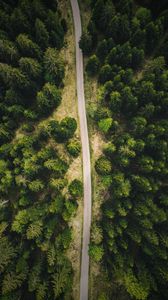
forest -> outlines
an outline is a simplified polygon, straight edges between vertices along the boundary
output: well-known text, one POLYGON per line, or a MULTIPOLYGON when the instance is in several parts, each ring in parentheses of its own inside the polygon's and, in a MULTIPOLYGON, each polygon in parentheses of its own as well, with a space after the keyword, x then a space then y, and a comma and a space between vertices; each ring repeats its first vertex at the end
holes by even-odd
POLYGON ((78 200, 82 195, 83 191, 82 184, 78 179, 68 181, 66 174, 73 159, 80 154, 80 144, 75 135, 77 124, 76 120, 68 115, 61 120, 56 120, 52 115, 53 111, 61 104, 62 90, 64 86, 65 64, 64 59, 59 53, 64 45, 64 38, 67 31, 67 25, 59 9, 57 1, 43 0, 2 0, 0 4, 0 275, 0 300, 36 300, 71 299, 73 275, 72 265, 66 254, 72 238, 71 229, 68 223, 77 210, 78 200), (59 152, 60 143, 64 149, 65 154, 59 152))
POLYGON ((98 84, 98 105, 94 112, 93 119, 97 129, 102 135, 106 141, 102 154, 96 162, 95 169, 106 189, 106 196, 102 206, 102 218, 95 229, 96 238, 91 241, 89 255, 106 269, 111 285, 99 299, 104 300, 118 299, 161 300, 166 300, 168 296, 168 6, 166 1, 102 0, 90 0, 91 17, 87 27, 80 40, 80 45, 86 60, 86 71, 88 76, 97 80, 98 84))

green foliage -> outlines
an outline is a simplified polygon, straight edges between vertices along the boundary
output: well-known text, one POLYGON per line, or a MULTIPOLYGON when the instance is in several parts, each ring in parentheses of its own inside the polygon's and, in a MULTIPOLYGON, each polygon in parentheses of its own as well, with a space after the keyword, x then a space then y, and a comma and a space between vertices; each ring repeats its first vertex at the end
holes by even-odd
POLYGON ((28 240, 37 238, 41 235, 42 229, 42 224, 39 220, 38 222, 36 222, 32 224, 30 224, 28 228, 26 233, 27 237, 28 240))
POLYGON ((64 120, 63 118, 59 124, 57 121, 51 120, 49 124, 49 131, 52 137, 56 139, 59 142, 64 142, 68 140, 73 137, 74 134, 77 128, 77 123, 75 119, 70 117, 65 117, 64 120))
POLYGON ((66 185, 67 184, 67 180, 65 179, 57 178, 59 179, 55 178, 52 178, 50 182, 50 187, 55 190, 58 191, 62 190, 66 185))
POLYGON ((18 47, 20 52, 21 52, 22 56, 34 58, 40 59, 41 57, 41 53, 40 49, 36 43, 35 43, 30 39, 29 39, 28 35, 24 34, 20 34, 17 38, 16 40, 17 44, 18 47))
POLYGON ((42 72, 42 70, 41 66, 38 62, 37 60, 31 58, 23 57, 19 60, 19 65, 21 70, 23 73, 24 74, 29 78, 33 80, 39 80, 41 76, 42 72))
POLYGON ((93 76, 93 75, 97 74, 99 67, 99 60, 96 55, 92 55, 89 59, 86 66, 86 69, 89 75, 93 76))
POLYGON ((35 180, 31 182, 30 181, 29 188, 32 192, 39 192, 43 190, 44 188, 44 184, 40 181, 42 180, 37 179, 35 180))
POLYGON ((77 140, 71 140, 67 143, 66 148, 67 146, 67 150, 71 156, 72 155, 74 157, 78 157, 80 153, 81 149, 81 145, 79 141, 77 140))
MULTIPOLYGON (((127 273, 124 278, 124 282, 127 290, 131 296, 138 300, 143 300, 147 299, 147 298, 149 294, 150 285, 149 284, 149 278, 145 278, 148 276, 146 276, 143 278, 141 279, 143 280, 140 284, 137 279, 133 274, 129 273, 127 273), (146 282, 145 280, 146 279, 146 282)), ((147 274, 143 274, 143 276, 145 275, 147 274)))
POLYGON ((131 187, 129 180, 124 178, 124 174, 121 173, 117 173, 113 175, 112 180, 112 185, 114 196, 118 198, 123 197, 128 197, 130 193, 131 187))
MULTIPOLYGON (((106 143, 103 152, 103 156, 99 157, 95 164, 95 168, 100 177, 104 193, 100 196, 105 198, 102 207, 102 217, 98 224, 102 230, 103 239, 96 243, 96 234, 92 233, 93 245, 93 259, 102 242, 104 251, 103 260, 103 265, 108 274, 109 287, 107 293, 109 299, 159 299, 166 300, 167 286, 168 253, 165 239, 161 242, 163 236, 167 236, 168 214, 168 199, 166 190, 167 184, 167 111, 168 86, 167 65, 167 36, 166 31, 167 25, 167 12, 163 10, 162 15, 157 14, 155 3, 137 1, 135 6, 135 2, 130 0, 110 1, 98 0, 91 2, 91 20, 94 24, 98 43, 93 46, 88 61, 89 63, 94 52, 99 60, 99 70, 96 78, 99 83, 98 100, 97 110, 94 106, 95 113, 91 115, 98 129, 107 133, 104 138, 106 143)), ((99 292, 104 294, 104 288, 99 292)))
POLYGON ((140 7, 136 12, 136 17, 140 22, 140 24, 142 28, 146 26, 151 20, 151 11, 143 7, 140 7))
POLYGON ((17 61, 19 57, 19 54, 16 47, 15 47, 14 43, 8 40, 4 39, 3 41, 3 38, 0 42, 0 61, 5 62, 3 63, 15 64, 17 61))
POLYGON ((99 158, 96 162, 95 168, 96 168, 97 173, 102 175, 106 175, 110 174, 112 169, 112 165, 110 161, 105 157, 104 158, 103 156, 99 158))
MULTIPOLYGON (((0 235, 0 248, 1 252, 0 261, 0 269, 1 273, 5 271, 7 267, 15 257, 16 253, 16 252, 12 245, 8 239, 7 237, 3 236, 0 235)), ((2 222, 0 225, 1 226, 1 230, 4 225, 2 222)))
POLYGON ((94 223, 92 226, 91 235, 91 239, 93 243, 97 245, 101 243, 103 238, 103 233, 101 227, 99 227, 94 223))
POLYGON ((112 111, 115 112, 119 112, 119 111, 121 107, 121 96, 119 92, 117 91, 113 91, 110 96, 110 106, 112 111))
MULTIPOLYGON (((0 1, 0 76, 1 85, 0 100, 0 228, 0 299, 5 300, 33 299, 42 300, 55 298, 54 294, 60 294, 60 298, 65 298, 71 291, 73 273, 70 262, 66 257, 71 239, 71 231, 68 225, 70 218, 74 213, 77 207, 75 200, 70 200, 71 205, 67 206, 68 202, 63 195, 63 189, 67 192, 68 182, 64 177, 69 166, 57 150, 57 144, 48 131, 48 119, 41 124, 37 124, 40 118, 49 117, 54 108, 57 108, 61 101, 61 90, 63 86, 64 68, 64 62, 59 50, 63 46, 66 27, 66 21, 62 19, 61 10, 58 11, 57 2, 37 0, 25 1, 0 1), (56 274, 55 280, 53 285, 54 274, 56 274), (68 218, 64 218, 67 213, 68 218)), ((76 121, 71 118, 65 118, 60 125, 59 129, 67 139, 72 137, 77 127, 76 121)))
POLYGON ((77 179, 74 179, 70 184, 68 188, 69 192, 71 195, 71 196, 75 198, 82 197, 83 193, 83 187, 82 182, 77 179))
POLYGON ((90 51, 91 53, 93 43, 91 35, 88 32, 84 32, 81 37, 79 44, 79 45, 83 52, 85 56, 86 55, 90 54, 90 51))
POLYGON ((49 159, 45 161, 44 166, 49 170, 54 172, 55 176, 58 176, 59 177, 65 174, 68 168, 68 166, 66 162, 60 159, 49 159))
POLYGON ((52 84, 48 83, 46 83, 43 87, 41 91, 37 93, 37 102, 38 108, 42 114, 47 115, 55 108, 59 105, 61 101, 61 97, 60 90, 58 90, 56 86, 52 84))
POLYGON ((54 295, 56 298, 58 297, 64 292, 71 286, 71 277, 70 275, 72 271, 70 267, 65 265, 66 266, 63 266, 59 269, 58 270, 56 274, 55 272, 52 276, 52 281, 54 293, 54 295))
POLYGON ((112 79, 112 69, 110 65, 109 64, 105 64, 107 65, 102 66, 99 73, 99 82, 102 83, 106 83, 104 82, 108 81, 112 79))
POLYGON ((49 44, 49 34, 46 28, 44 23, 39 19, 37 18, 35 23, 36 39, 38 45, 43 49, 47 48, 49 44))
POLYGON ((12 225, 12 230, 18 232, 16 233, 21 233, 23 230, 25 226, 29 221, 29 216, 27 211, 25 210, 20 210, 17 215, 16 215, 12 225))
POLYGON ((104 252, 102 246, 98 245, 91 244, 89 248, 89 254, 91 258, 97 262, 100 262, 102 259, 104 252))
POLYGON ((64 75, 64 64, 62 58, 61 58, 59 53, 58 50, 57 50, 53 48, 48 48, 45 52, 44 57, 44 61, 45 77, 46 81, 48 81, 57 85, 58 86, 60 85, 63 79, 64 75))
POLYGON ((10 65, 6 64, 0 63, 0 71, 1 77, 5 84, 9 87, 15 88, 19 88, 21 89, 29 87, 29 83, 25 75, 17 68, 12 68, 10 65))
POLYGON ((113 119, 111 118, 105 118, 107 119, 103 119, 99 121, 98 125, 100 129, 103 133, 108 133, 108 132, 110 129, 112 125, 113 121, 113 119))

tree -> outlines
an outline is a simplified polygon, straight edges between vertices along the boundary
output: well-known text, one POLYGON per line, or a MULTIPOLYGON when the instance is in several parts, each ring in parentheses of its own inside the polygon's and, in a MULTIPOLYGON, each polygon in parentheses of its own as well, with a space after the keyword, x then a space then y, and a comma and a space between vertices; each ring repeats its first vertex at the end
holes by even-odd
POLYGON ((143 134, 144 130, 145 132, 145 128, 147 124, 147 123, 146 119, 142 117, 135 117, 134 119, 133 117, 132 126, 133 130, 135 134, 139 135, 143 134))
POLYGON ((5 97, 4 96, 5 100, 5 101, 9 106, 15 104, 22 104, 24 103, 21 97, 20 93, 13 88, 10 88, 6 90, 5 97))
POLYGON ((29 189, 33 192, 40 192, 44 189, 44 185, 42 181, 38 179, 31 181, 28 186, 29 186, 29 189))
POLYGON ((99 0, 95 2, 92 1, 91 4, 91 6, 93 10, 92 12, 93 16, 92 17, 95 23, 98 28, 100 27, 100 25, 99 21, 102 15, 102 13, 104 6, 104 0, 99 0))
POLYGON ((0 257, 0 269, 1 273, 5 271, 10 263, 15 257, 16 255, 16 251, 12 244, 11 243, 8 239, 7 237, 3 236, 3 232, 5 229, 5 224, 3 221, 0 225, 1 230, 0 243, 1 256, 0 257))
POLYGON ((67 180, 66 179, 58 178, 52 178, 49 183, 50 186, 53 190, 58 191, 62 190, 67 184, 67 180))
POLYGON ((68 222, 75 214, 77 208, 77 204, 74 200, 68 199, 70 200, 65 201, 65 208, 66 208, 63 212, 63 219, 68 222))
POLYGON ((49 159, 45 161, 44 166, 49 170, 53 172, 54 172, 55 176, 60 177, 64 175, 68 169, 68 166, 66 162, 58 158, 56 159, 49 159))
POLYGON ((40 48, 45 49, 48 47, 49 43, 49 34, 46 28, 44 23, 39 19, 37 17, 35 24, 36 39, 37 43, 40 47, 40 48))
POLYGON ((132 17, 133 7, 133 1, 131 0, 120 0, 118 4, 117 2, 117 9, 120 13, 125 14, 130 18, 132 17))
POLYGON ((20 8, 21 7, 15 7, 11 15, 10 20, 10 31, 12 35, 14 38, 20 33, 29 33, 30 31, 31 26, 27 18, 20 8))
POLYGON ((104 61, 104 60, 108 53, 108 43, 106 39, 103 40, 98 43, 97 50, 96 52, 98 57, 100 61, 104 61))
POLYGON ((24 74, 30 79, 33 80, 39 80, 41 78, 42 72, 42 68, 40 64, 39 64, 37 60, 31 58, 23 57, 19 60, 19 65, 22 72, 24 74))
POLYGON ((101 243, 103 239, 103 232, 101 227, 96 225, 97 224, 93 223, 91 233, 91 239, 93 243, 97 245, 101 243))
POLYGON ((67 289, 71 287, 72 283, 72 279, 71 274, 72 271, 70 266, 64 265, 64 266, 57 268, 57 272, 52 275, 52 281, 54 294, 55 298, 56 298, 63 294, 67 289))
POLYGON ((135 113, 137 109, 138 105, 138 99, 137 97, 133 95, 131 88, 129 86, 125 86, 122 90, 121 92, 122 102, 122 111, 125 112, 129 115, 131 115, 135 113))
POLYGON ((45 79, 51 83, 53 83, 57 85, 58 86, 61 84, 64 77, 64 64, 62 58, 57 50, 53 48, 49 48, 45 51, 44 58, 44 63, 45 75, 45 79))
POLYGON ((152 191, 152 188, 149 180, 145 177, 136 175, 132 175, 132 180, 135 185, 136 189, 142 192, 148 192, 152 191))
POLYGON ((18 58, 19 58, 19 54, 16 47, 15 47, 14 43, 8 40, 2 39, 1 38, 0 45, 0 60, 5 63, 16 65, 18 58))
POLYGON ((144 60, 144 52, 141 48, 141 50, 135 47, 132 50, 132 68, 136 70, 141 67, 144 60))
POLYGON ((121 96, 119 92, 117 91, 113 91, 110 95, 110 101, 109 105, 112 111, 113 112, 118 113, 120 110, 122 102, 121 101, 121 96))
POLYGON ((29 82, 24 74, 17 68, 12 68, 10 65, 6 64, 0 63, 0 69, 1 77, 5 83, 9 88, 17 88, 21 90, 26 89, 30 87, 29 82))
POLYGON ((96 161, 95 168, 98 174, 102 175, 106 175, 110 174, 112 170, 112 166, 110 160, 103 156, 102 156, 96 161))
POLYGON ((112 157, 114 153, 115 151, 116 153, 116 146, 112 143, 108 142, 110 143, 106 144, 103 150, 103 151, 107 157, 112 157))
POLYGON ((29 35, 23 34, 19 34, 16 40, 17 45, 22 55, 22 56, 34 58, 40 59, 41 57, 41 51, 37 44, 32 41, 28 36, 29 35))
POLYGON ((153 171, 154 167, 154 161, 151 157, 143 156, 139 159, 139 164, 140 170, 141 170, 146 173, 149 173, 153 171))
POLYGON ((106 107, 100 106, 98 106, 98 107, 94 114, 94 117, 96 121, 100 121, 102 119, 110 118, 111 114, 110 110, 106 107))
POLYGON ((27 239, 29 240, 38 238, 41 235, 42 231, 42 222, 40 221, 36 221, 38 222, 35 222, 29 225, 29 226, 26 232, 27 239))
POLYGON ((113 174, 112 179, 112 189, 115 197, 117 198, 128 197, 130 193, 131 189, 131 185, 129 180, 127 179, 125 179, 124 174, 120 172, 115 172, 117 173, 113 174))
POLYGON ((149 24, 152 18, 151 15, 151 11, 148 9, 144 7, 140 7, 136 12, 136 17, 140 22, 141 27, 144 28, 146 25, 147 27, 148 22, 149 24))
POLYGON ((51 128, 51 133, 58 142, 64 142, 73 137, 74 134, 77 128, 77 124, 75 119, 70 117, 65 117, 60 123, 53 121, 50 122, 51 128))
POLYGON ((47 13, 46 18, 44 18, 46 27, 50 37, 49 40, 50 44, 55 48, 60 49, 63 47, 64 37, 64 31, 62 23, 59 16, 58 11, 55 12, 50 9, 47 13))
POLYGON ((141 29, 139 23, 139 22, 135 17, 132 22, 134 22, 134 25, 137 21, 138 25, 137 28, 135 25, 135 32, 133 32, 131 39, 131 45, 132 45, 138 48, 138 49, 142 49, 145 50, 146 46, 146 31, 145 29, 141 29))
POLYGON ((107 81, 110 81, 112 78, 112 69, 110 65, 109 64, 105 64, 105 65, 101 67, 99 74, 99 82, 103 84, 104 83, 107 81))
POLYGON ((111 36, 114 40, 116 44, 122 44, 128 41, 128 40, 130 36, 130 26, 128 18, 125 14, 123 15, 122 15, 118 13, 113 17, 109 23, 108 28, 108 36, 111 36))
POLYGON ((93 76, 97 74, 99 67, 99 60, 95 54, 91 56, 88 61, 86 66, 86 70, 90 76, 93 76))
POLYGON ((41 91, 37 93, 37 105, 39 110, 43 115, 47 115, 55 108, 60 104, 61 100, 61 95, 60 90, 58 90, 56 86, 52 84, 48 83, 46 83, 43 87, 41 91))
POLYGON ((101 245, 97 245, 91 244, 89 248, 89 254, 91 258, 97 262, 100 262, 102 259, 104 252, 103 247, 101 245))
POLYGON ((103 133, 108 133, 113 123, 113 119, 111 118, 107 118, 100 120, 98 123, 98 125, 100 129, 103 133))
POLYGON ((82 197, 83 193, 83 187, 82 182, 77 179, 74 179, 70 184, 68 188, 69 192, 71 195, 72 196, 75 198, 82 197))
POLYGON ((66 146, 69 153, 71 155, 75 157, 78 157, 81 150, 81 145, 79 141, 77 140, 70 140, 67 144, 66 146))
POLYGON ((90 54, 92 50, 92 46, 93 44, 91 35, 87 32, 84 32, 81 37, 80 42, 79 40, 79 45, 82 50, 84 54, 84 55, 88 55, 90 54))
POLYGON ((156 25, 152 22, 150 22, 146 27, 146 38, 148 42, 146 45, 146 50, 148 54, 151 54, 152 52, 155 48, 156 43, 158 43, 161 33, 158 26, 156 25))
MULTIPOLYGON (((108 36, 109 32, 109 24, 112 18, 114 17, 116 12, 115 13, 115 8, 113 3, 109 1, 105 2, 102 8, 102 11, 101 12, 99 22, 101 23, 98 23, 99 29, 103 32, 108 36)), ((98 21, 97 19, 96 21, 98 21)))
POLYGON ((18 233, 22 233, 26 225, 28 224, 29 220, 29 215, 28 210, 27 212, 25 208, 24 210, 19 210, 15 217, 13 222, 12 225, 12 231, 14 231, 18 233))

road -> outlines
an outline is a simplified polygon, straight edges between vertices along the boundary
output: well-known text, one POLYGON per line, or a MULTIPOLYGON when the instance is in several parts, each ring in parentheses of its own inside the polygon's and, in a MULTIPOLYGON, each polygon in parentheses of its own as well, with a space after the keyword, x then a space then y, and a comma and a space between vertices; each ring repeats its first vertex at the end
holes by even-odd
POLYGON ((79 42, 82 32, 80 12, 77 0, 70 0, 72 9, 74 22, 75 32, 76 56, 76 73, 77 87, 78 109, 79 119, 80 125, 80 129, 82 148, 83 172, 84 194, 84 203, 83 226, 82 254, 81 261, 81 267, 80 290, 80 300, 88 300, 89 263, 88 248, 90 238, 91 216, 91 169, 90 156, 89 143, 87 122, 86 113, 85 103, 84 88, 83 61, 83 57, 82 52, 79 47, 79 42))

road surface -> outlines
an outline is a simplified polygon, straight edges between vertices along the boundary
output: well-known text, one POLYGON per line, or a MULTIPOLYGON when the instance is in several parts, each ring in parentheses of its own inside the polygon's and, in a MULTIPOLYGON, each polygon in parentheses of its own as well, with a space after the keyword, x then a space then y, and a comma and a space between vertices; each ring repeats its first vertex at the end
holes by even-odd
POLYGON ((82 31, 81 26, 81 21, 79 8, 77 0, 70 0, 72 9, 74 22, 75 32, 76 54, 76 71, 77 89, 78 105, 78 109, 80 125, 80 130, 82 146, 83 171, 84 195, 84 204, 83 227, 82 253, 81 263, 81 267, 80 290, 80 300, 88 300, 88 290, 89 268, 89 264, 88 247, 90 239, 91 215, 91 170, 90 157, 89 142, 88 133, 85 104, 84 89, 83 63, 83 56, 81 51, 79 47, 79 42, 81 35, 82 31))

